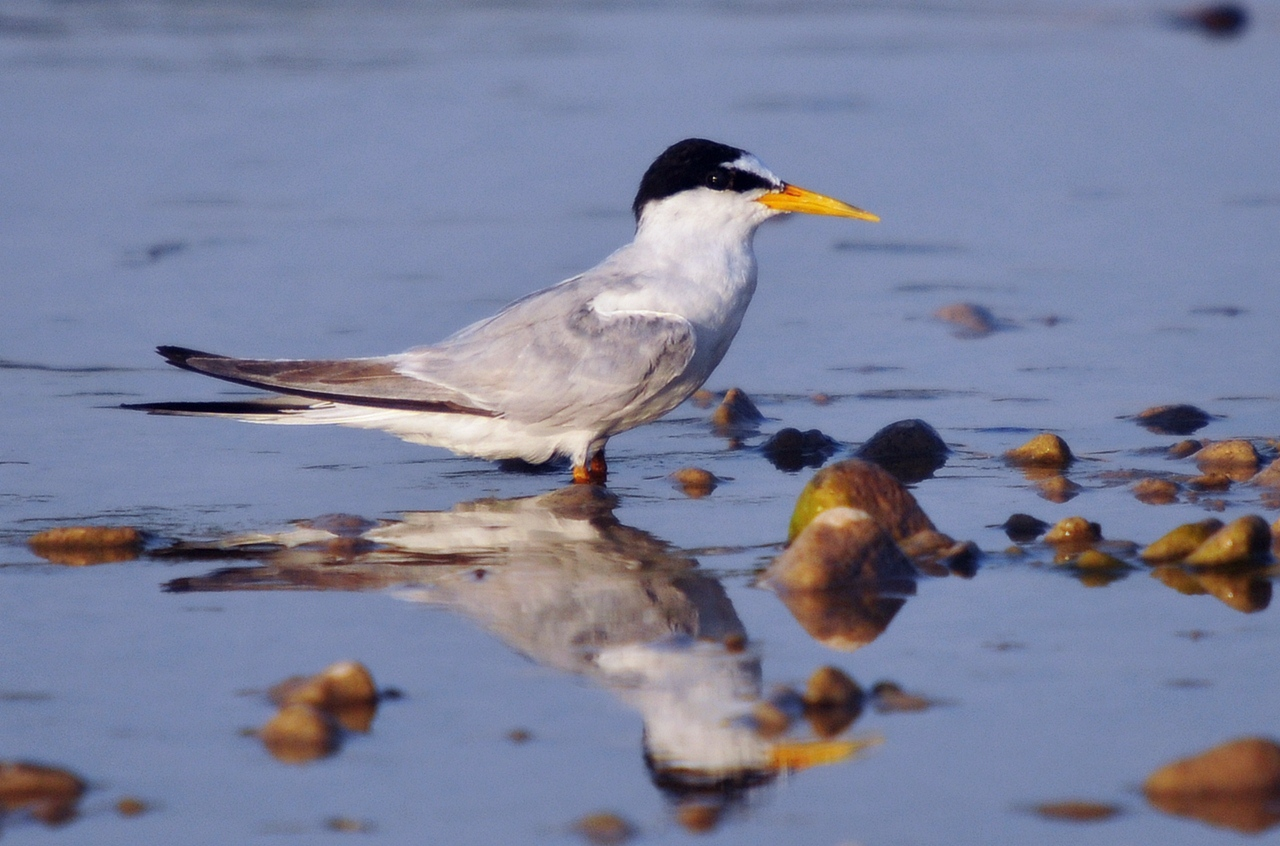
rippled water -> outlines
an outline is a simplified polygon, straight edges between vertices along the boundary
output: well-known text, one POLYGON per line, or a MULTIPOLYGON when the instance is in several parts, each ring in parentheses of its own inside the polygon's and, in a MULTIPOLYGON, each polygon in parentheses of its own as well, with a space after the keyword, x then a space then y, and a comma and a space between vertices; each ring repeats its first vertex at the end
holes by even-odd
MULTIPOLYGON (((1276 735, 1274 654, 1280 641, 1267 580, 1236 587, 1248 600, 1179 593, 1140 567, 1097 587, 1057 568, 1042 544, 1015 558, 999 525, 1013 512, 1097 520, 1108 538, 1147 543, 1181 522, 1277 512, 1266 488, 1245 484, 1160 507, 1137 501, 1130 472, 1195 475, 1193 463, 1163 456, 1172 441, 1120 418, 1159 403, 1190 402, 1217 416, 1197 437, 1248 437, 1273 459, 1279 418, 1280 116, 1280 10, 1263 4, 1243 37, 1219 40, 1169 28, 1149 6, 682 4, 21 3, 0 11, 0 392, 0 757, 66 766, 91 782, 77 819, 55 829, 12 817, 3 832, 16 842, 125 843, 316 839, 339 817, 388 842, 571 842, 574 820, 603 809, 630 820, 641 843, 1198 843, 1238 840, 1237 832, 1154 810, 1137 789, 1155 766, 1240 735, 1276 735), (373 433, 147 417, 116 410, 119 402, 236 396, 239 391, 165 367, 151 347, 166 342, 242 355, 333 357, 387 353, 442 337, 515 297, 584 269, 631 237, 629 204, 641 171, 666 144, 696 134, 749 148, 784 178, 877 211, 880 226, 810 218, 759 232, 760 290, 734 347, 708 387, 745 389, 770 419, 738 450, 715 435, 695 405, 610 442, 612 503, 546 507, 561 476, 519 475, 373 433), (843 652, 752 578, 783 542, 794 498, 813 471, 779 472, 757 449, 778 428, 820 429, 850 448, 904 417, 928 420, 954 449, 948 465, 913 489, 938 528, 987 552, 976 578, 925 578, 871 643, 843 652), (779 776, 739 712, 778 685, 798 687, 823 664, 839 666, 866 687, 887 678, 938 703, 919 714, 866 710, 837 740, 859 747, 850 759, 779 776), (346 657, 366 662, 380 684, 403 692, 331 757, 303 766, 282 764, 240 730, 265 724, 273 710, 256 691, 346 657), (37 530, 83 523, 139 526, 154 538, 140 559, 88 567, 48 564, 25 545, 37 530), (1075 498, 1056 503, 998 457, 1040 430, 1058 431, 1077 453, 1075 498), (228 537, 276 534, 334 512, 385 522, 368 537, 298 549, 229 547, 228 537), (1120 806, 1119 817, 1091 824, 1045 821, 1028 807, 1073 797, 1120 806), (958 301, 989 308, 999 330, 963 338, 932 315, 958 301), (667 475, 693 464, 728 480, 705 499, 688 499, 667 475), (706 793, 694 763, 733 760, 743 776, 733 788, 706 793), (744 653, 669 640, 668 632, 712 638, 746 634, 744 653), (689 803, 716 819, 710 833, 691 833, 689 803), (134 819, 113 810, 127 795, 152 807, 134 819)), ((779 743, 817 740, 802 721, 779 743)))

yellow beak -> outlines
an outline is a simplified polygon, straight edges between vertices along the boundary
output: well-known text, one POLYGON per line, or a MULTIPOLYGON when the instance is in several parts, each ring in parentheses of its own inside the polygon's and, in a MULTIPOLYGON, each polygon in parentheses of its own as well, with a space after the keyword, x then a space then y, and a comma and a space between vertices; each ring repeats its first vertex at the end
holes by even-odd
POLYGON ((878 216, 835 199, 787 183, 781 192, 769 192, 756 200, 769 208, 781 211, 845 217, 875 222, 881 220, 878 216))

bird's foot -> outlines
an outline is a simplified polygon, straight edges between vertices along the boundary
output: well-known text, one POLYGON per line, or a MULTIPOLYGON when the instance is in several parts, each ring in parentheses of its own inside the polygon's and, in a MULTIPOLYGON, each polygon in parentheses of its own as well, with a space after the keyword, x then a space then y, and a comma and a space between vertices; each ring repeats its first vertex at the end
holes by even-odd
POLYGON ((603 451, 597 451, 585 465, 574 465, 573 470, 573 480, 575 484, 605 485, 607 478, 607 466, 603 451))

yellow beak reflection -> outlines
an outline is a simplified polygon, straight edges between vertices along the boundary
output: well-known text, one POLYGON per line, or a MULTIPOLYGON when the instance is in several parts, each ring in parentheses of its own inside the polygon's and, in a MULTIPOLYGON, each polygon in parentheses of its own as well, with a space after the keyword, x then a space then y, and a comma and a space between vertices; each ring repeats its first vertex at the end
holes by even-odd
POLYGON ((769 208, 781 211, 845 217, 875 222, 881 220, 878 216, 835 199, 787 183, 781 192, 769 192, 756 200, 769 208))

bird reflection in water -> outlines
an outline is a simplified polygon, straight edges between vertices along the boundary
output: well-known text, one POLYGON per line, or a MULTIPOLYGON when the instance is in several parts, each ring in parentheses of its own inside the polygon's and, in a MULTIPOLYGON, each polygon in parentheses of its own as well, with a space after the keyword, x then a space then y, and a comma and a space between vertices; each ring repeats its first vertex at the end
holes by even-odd
MULTIPOLYGON (((461 503, 449 511, 407 513, 398 521, 373 521, 333 515, 300 524, 285 533, 244 535, 209 544, 177 544, 165 552, 171 557, 251 558, 256 566, 219 569, 205 576, 175 579, 165 586, 171 592, 239 590, 372 590, 398 588, 398 596, 460 612, 539 664, 590 678, 642 714, 644 757, 655 784, 675 803, 677 818, 688 828, 714 827, 723 813, 745 802, 756 787, 773 781, 780 772, 848 759, 867 742, 818 736, 807 740, 763 730, 757 715, 763 702, 760 658, 721 583, 699 568, 696 560, 647 533, 621 524, 613 515, 617 498, 598 487, 576 486, 529 498, 461 503)), ((885 608, 873 598, 851 598, 841 607, 791 609, 803 625, 823 641, 868 641, 889 622, 902 599, 885 608)))

